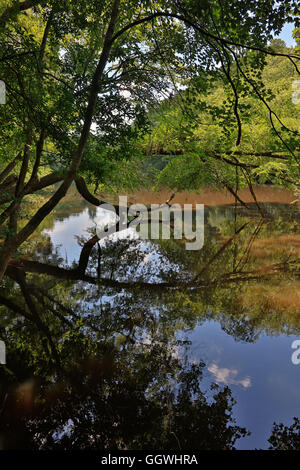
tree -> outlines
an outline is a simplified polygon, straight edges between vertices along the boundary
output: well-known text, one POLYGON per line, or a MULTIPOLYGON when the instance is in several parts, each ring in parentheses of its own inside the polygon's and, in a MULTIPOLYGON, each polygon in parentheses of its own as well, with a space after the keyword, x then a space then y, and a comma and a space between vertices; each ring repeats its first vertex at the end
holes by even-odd
MULTIPOLYGON (((267 44, 273 32, 278 33, 286 21, 298 14, 298 7, 295 1, 276 2, 265 0, 262 6, 260 1, 238 3, 230 1, 205 3, 201 5, 193 1, 162 1, 154 5, 148 1, 133 1, 125 6, 118 0, 111 2, 103 0, 63 3, 53 0, 49 2, 16 2, 2 10, 0 35, 5 47, 0 62, 0 72, 7 85, 9 105, 1 108, 3 127, 0 138, 5 166, 1 174, 4 210, 0 215, 0 223, 4 224, 8 221, 6 237, 0 251, 0 278, 2 278, 12 256, 18 248, 34 231, 65 195, 72 182, 76 181, 78 190, 89 199, 99 204, 89 193, 83 179, 78 177, 82 168, 89 168, 88 162, 93 162, 103 140, 107 142, 114 136, 113 145, 108 145, 103 161, 104 173, 109 165, 107 157, 111 152, 117 154, 125 148, 130 134, 143 125, 147 104, 180 81, 184 85, 193 77, 219 65, 232 91, 231 109, 237 124, 237 146, 241 139, 241 122, 239 112, 239 91, 235 82, 234 74, 242 75, 248 87, 268 107, 259 78, 265 55, 281 55, 269 48, 267 44), (22 202, 28 195, 59 182, 59 187, 22 228, 18 226, 18 212, 22 210, 22 202), (258 71, 258 79, 254 82, 248 75, 252 69, 258 71), (250 59, 243 63, 244 49, 252 51, 250 59), (45 165, 56 169, 42 177, 42 172, 45 165), (124 90, 129 88, 130 98, 124 101, 124 90), (92 123, 97 127, 89 140, 92 123), (120 120, 119 112, 122 108, 124 118, 120 120), (128 126, 128 119, 133 120, 134 126, 128 126)), ((298 55, 283 54, 297 70, 298 55)), ((275 132, 274 115, 270 109, 270 116, 275 132)), ((103 170, 96 163, 96 173, 103 170)))
MULTIPOLYGON (((249 93, 241 92, 239 99, 243 137, 238 149, 235 145, 235 123, 230 119, 229 108, 227 121, 219 109, 228 104, 228 87, 217 71, 207 74, 205 90, 200 88, 198 81, 192 82, 188 88, 176 96, 164 101, 151 115, 152 125, 151 134, 144 137, 143 146, 149 155, 161 162, 161 167, 157 174, 157 185, 175 190, 197 190, 204 186, 225 187, 236 196, 236 187, 248 186, 252 190, 251 183, 267 183, 280 184, 297 190, 299 186, 298 178, 299 168, 299 143, 293 132, 298 130, 299 124, 299 110, 291 98, 293 86, 298 75, 293 65, 282 56, 269 56, 262 72, 262 80, 270 96, 269 104, 274 113, 293 131, 292 133, 282 129, 277 136, 270 124, 269 113, 259 100, 249 93), (295 154, 295 160, 287 150, 286 144, 295 154)), ((294 49, 288 49, 283 41, 278 39, 270 42, 272 49, 279 53, 292 53, 294 49)))

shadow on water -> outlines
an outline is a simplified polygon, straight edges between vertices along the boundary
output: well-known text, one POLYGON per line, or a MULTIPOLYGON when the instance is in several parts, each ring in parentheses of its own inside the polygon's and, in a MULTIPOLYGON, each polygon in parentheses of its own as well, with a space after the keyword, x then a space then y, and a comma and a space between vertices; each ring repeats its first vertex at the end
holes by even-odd
MULTIPOLYGON (((205 209, 205 244, 200 251, 185 251, 185 240, 142 240, 125 233, 99 241, 95 229, 101 211, 79 200, 71 200, 59 206, 56 212, 28 242, 24 253, 11 263, 1 289, 1 337, 7 345, 7 364, 1 368, 0 409, 0 444, 2 448, 69 448, 185 450, 195 449, 267 448, 273 422, 291 424, 292 417, 300 415, 299 399, 300 381, 297 367, 291 361, 291 343, 300 336, 300 252, 299 211, 288 204, 262 203, 265 217, 260 217, 254 207, 214 206, 205 209)), ((278 448, 283 430, 279 425, 273 429, 272 445, 278 448)), ((293 429, 293 442, 284 444, 296 447, 299 438, 296 420, 293 429)))

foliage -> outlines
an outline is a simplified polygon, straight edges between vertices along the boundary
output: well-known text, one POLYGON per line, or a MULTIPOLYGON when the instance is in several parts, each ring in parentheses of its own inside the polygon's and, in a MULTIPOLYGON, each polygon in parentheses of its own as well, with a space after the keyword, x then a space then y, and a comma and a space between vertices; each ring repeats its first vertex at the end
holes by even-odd
MULTIPOLYGON (((238 169, 240 186, 248 185, 241 169, 248 169, 249 176, 254 182, 280 184, 296 187, 299 169, 297 153, 299 153, 299 138, 297 134, 299 127, 299 107, 292 102, 292 86, 298 75, 293 64, 284 57, 270 55, 262 72, 256 71, 261 74, 262 91, 265 95, 267 106, 263 104, 260 98, 253 91, 243 76, 238 77, 239 106, 241 123, 242 140, 240 145, 236 147, 236 123, 232 110, 231 99, 232 91, 220 76, 218 71, 206 74, 206 81, 199 79, 191 80, 186 90, 178 90, 177 95, 165 101, 151 113, 152 133, 144 139, 143 147, 148 154, 167 154, 165 168, 157 176, 158 185, 187 190, 213 185, 224 186, 224 182, 231 186, 235 185, 238 169), (272 128, 268 106, 279 119, 272 128)), ((270 46, 275 53, 292 54, 294 49, 288 49, 282 40, 271 40, 270 46)), ((248 63, 252 58, 253 53, 249 52, 239 59, 248 69, 248 63)))
POLYGON ((294 418, 293 422, 290 426, 286 426, 281 423, 279 424, 274 423, 274 424, 270 438, 268 440, 270 444, 269 450, 299 450, 300 446, 300 422, 299 418, 294 418))

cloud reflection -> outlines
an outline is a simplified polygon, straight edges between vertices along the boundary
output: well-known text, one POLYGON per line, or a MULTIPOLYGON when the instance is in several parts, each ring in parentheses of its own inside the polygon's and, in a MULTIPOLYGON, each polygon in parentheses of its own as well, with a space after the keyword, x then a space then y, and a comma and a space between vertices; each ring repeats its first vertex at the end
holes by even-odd
POLYGON ((238 369, 220 368, 217 364, 213 363, 212 364, 208 366, 208 370, 214 375, 215 379, 218 383, 223 383, 227 385, 233 384, 236 385, 240 385, 245 388, 247 388, 251 387, 251 378, 248 376, 242 379, 237 379, 238 373, 238 369))

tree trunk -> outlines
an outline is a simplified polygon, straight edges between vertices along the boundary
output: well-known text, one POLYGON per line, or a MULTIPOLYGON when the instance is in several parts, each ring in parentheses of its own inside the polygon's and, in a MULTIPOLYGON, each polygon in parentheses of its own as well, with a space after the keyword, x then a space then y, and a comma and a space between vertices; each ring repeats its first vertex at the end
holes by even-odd
POLYGON ((37 228, 44 219, 56 206, 66 194, 75 177, 80 165, 81 160, 88 138, 96 104, 99 88, 99 83, 109 58, 113 42, 113 35, 118 15, 120 0, 114 0, 110 21, 105 36, 102 52, 96 69, 93 76, 87 108, 85 113, 85 117, 79 141, 70 166, 66 176, 62 184, 49 200, 40 208, 26 225, 15 237, 4 243, 0 252, 0 281, 3 277, 9 261, 14 252, 37 228))

